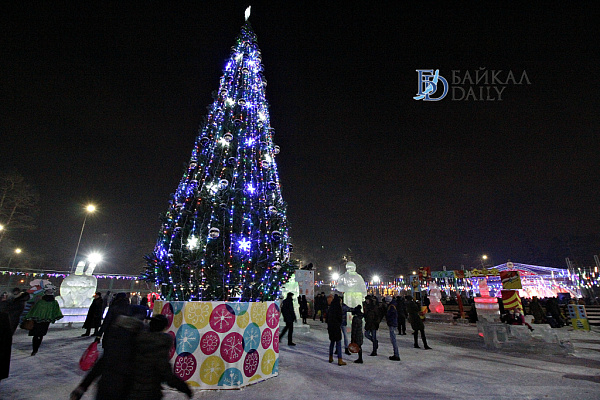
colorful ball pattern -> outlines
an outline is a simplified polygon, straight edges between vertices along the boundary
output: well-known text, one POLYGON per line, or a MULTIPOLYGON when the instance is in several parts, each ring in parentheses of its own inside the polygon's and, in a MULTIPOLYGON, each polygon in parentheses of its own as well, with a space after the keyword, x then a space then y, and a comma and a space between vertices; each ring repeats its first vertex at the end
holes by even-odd
POLYGON ((280 315, 280 311, 279 308, 276 303, 272 303, 267 309, 266 322, 269 328, 273 329, 277 326, 279 326, 280 315))
POLYGON ((175 355, 176 349, 176 336, 174 332, 170 331, 166 332, 171 336, 173 340, 173 344, 169 352, 169 358, 171 359, 175 355))
POLYGON ((244 373, 246 377, 250 377, 254 375, 258 369, 259 363, 259 358, 260 358, 259 354, 256 350, 252 350, 247 353, 244 362, 244 373))
POLYGON ((244 331, 243 337, 244 341, 244 349, 247 353, 252 350, 256 350, 260 344, 261 340, 261 334, 260 329, 256 323, 251 323, 253 324, 248 325, 244 331))
POLYGON ((167 328, 170 328, 172 324, 174 316, 173 309, 170 303, 165 303, 160 313, 166 316, 168 321, 168 325, 167 328))
POLYGON ((221 304, 215 308, 211 314, 210 319, 210 324, 211 328, 217 332, 222 333, 227 332, 231 329, 235 322, 236 316, 234 310, 229 306, 225 304, 221 304))
POLYGON ((192 353, 183 352, 177 356, 174 365, 174 373, 183 380, 186 381, 192 377, 196 371, 197 365, 196 359, 192 353))
POLYGON ((176 375, 189 384, 205 389, 238 388, 278 375, 279 345, 279 326, 280 310, 278 302, 255 302, 251 303, 221 302, 163 302, 156 308, 169 318, 169 333, 174 339, 174 345, 170 352, 171 359, 176 375))
POLYGON ((272 346, 273 344, 273 350, 277 353, 279 353, 279 329, 275 329, 274 332, 273 337, 273 341, 272 346))
POLYGON ((193 353, 198 347, 200 339, 199 331, 191 325, 187 324, 183 324, 178 330, 176 334, 176 351, 178 355, 185 352, 193 353))
POLYGON ((264 329, 261 336, 261 344, 264 349, 271 347, 272 342, 272 338, 273 336, 270 329, 264 329))
POLYGON ((220 339, 218 334, 213 331, 207 331, 202 337, 200 345, 203 353, 207 355, 213 354, 219 347, 220 343, 220 339))
POLYGON ((244 341, 243 336, 236 332, 234 332, 227 335, 223 340, 222 344, 220 348, 221 356, 225 362, 230 363, 234 363, 241 359, 244 352, 244 341))

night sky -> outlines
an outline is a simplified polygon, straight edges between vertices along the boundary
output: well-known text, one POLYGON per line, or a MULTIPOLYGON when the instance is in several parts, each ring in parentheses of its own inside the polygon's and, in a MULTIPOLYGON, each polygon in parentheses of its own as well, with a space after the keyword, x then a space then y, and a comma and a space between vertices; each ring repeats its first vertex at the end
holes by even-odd
POLYGON ((495 264, 511 261, 562 267, 565 255, 589 266, 599 252, 600 200, 600 154, 597 69, 599 58, 597 20, 587 9, 565 5, 529 9, 497 3, 373 2, 301 2, 198 1, 169 4, 158 2, 94 2, 4 6, 0 19, 0 172, 16 169, 40 192, 38 228, 14 238, 29 256, 15 262, 17 266, 64 270, 70 267, 84 217, 83 204, 94 201, 100 211, 87 220, 80 251, 102 250, 106 258, 98 272, 139 274, 144 268, 143 255, 153 251, 160 224, 158 219, 181 178, 197 133, 243 21, 245 7, 252 4, 251 22, 261 47, 275 144, 282 148, 277 160, 296 257, 319 268, 339 264, 342 255, 350 253, 361 270, 390 276, 421 266, 457 268, 477 266, 483 253, 495 264), (453 71, 469 72, 475 81, 475 71, 499 71, 502 82, 512 70, 517 83, 525 70, 531 84, 506 84, 501 101, 455 100, 450 95, 437 102, 416 101, 417 69, 436 69, 452 85, 453 71))

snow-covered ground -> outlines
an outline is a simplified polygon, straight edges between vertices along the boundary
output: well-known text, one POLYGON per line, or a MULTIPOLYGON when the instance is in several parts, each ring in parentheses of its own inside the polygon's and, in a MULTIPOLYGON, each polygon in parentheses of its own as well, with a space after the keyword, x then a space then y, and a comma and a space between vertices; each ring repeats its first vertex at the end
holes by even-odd
MULTIPOLYGON (((600 333, 576 331, 566 327, 561 330, 569 330, 575 350, 572 355, 560 356, 527 352, 492 352, 486 350, 475 326, 428 323, 426 329, 429 344, 434 350, 413 349, 411 335, 397 337, 400 349, 401 363, 387 360, 392 353, 387 327, 384 321, 378 333, 380 343, 379 357, 364 356, 365 364, 348 363, 345 367, 328 363, 328 343, 326 325, 309 319, 310 333, 294 334, 295 347, 287 347, 285 337, 280 353, 280 373, 278 377, 238 390, 195 391, 194 399, 304 399, 436 399, 475 399, 479 400, 500 399, 570 399, 577 400, 600 399, 600 333)), ((64 328, 54 325, 45 338, 37 355, 31 356, 31 338, 20 328, 14 336, 10 377, 0 382, 0 399, 21 400, 44 399, 67 399, 85 373, 78 369, 78 359, 92 339, 80 337, 82 329, 64 328)), ((185 395, 170 389, 164 389, 164 399, 186 399, 185 395)), ((93 399, 95 391, 93 385, 82 399, 93 399)), ((348 362, 357 359, 354 355, 346 357, 348 362)), ((370 342, 366 342, 364 348, 370 351, 370 342)))

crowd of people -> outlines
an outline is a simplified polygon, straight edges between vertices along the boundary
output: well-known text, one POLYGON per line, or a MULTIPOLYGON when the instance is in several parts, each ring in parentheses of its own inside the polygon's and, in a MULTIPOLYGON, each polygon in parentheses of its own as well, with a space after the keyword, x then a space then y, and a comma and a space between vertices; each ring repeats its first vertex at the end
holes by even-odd
MULTIPOLYGON (((315 295, 313 311, 313 320, 318 319, 327 324, 328 337, 330 341, 329 350, 329 362, 333 363, 336 354, 339 366, 348 365, 343 359, 343 353, 350 355, 352 346, 359 357, 354 363, 364 363, 363 356, 363 345, 365 337, 372 345, 372 350, 368 356, 378 356, 379 341, 377 335, 381 323, 384 319, 388 327, 390 340, 393 348, 393 355, 389 356, 389 360, 400 361, 400 357, 396 335, 406 335, 406 323, 409 322, 413 332, 415 348, 420 348, 418 341, 420 335, 424 350, 430 350, 425 333, 424 317, 428 305, 427 301, 416 300, 411 296, 384 297, 380 299, 373 295, 366 295, 363 304, 351 308, 346 305, 342 295, 334 294, 327 296, 322 292, 315 295), (348 316, 349 312, 352 318, 349 343, 347 334, 348 316), (342 340, 345 349, 342 353, 342 340)), ((288 336, 288 345, 295 346, 292 340, 293 324, 296 320, 293 302, 293 293, 288 293, 282 304, 281 311, 286 327, 281 331, 280 342, 286 332, 288 336)), ((298 299, 299 309, 305 324, 305 317, 309 315, 305 296, 300 296, 298 299)))
MULTIPOLYGON (((164 332, 168 324, 164 315, 151 316, 152 299, 120 293, 115 294, 95 292, 84 323, 82 337, 92 336, 103 346, 103 354, 71 395, 72 400, 80 399, 91 384, 98 379, 96 399, 160 399, 162 395, 161 383, 166 383, 192 398, 192 392, 185 382, 173 374, 169 361, 169 352, 173 344, 173 338, 164 332)), ((358 357, 353 363, 364 364, 363 353, 366 338, 372 348, 366 353, 372 357, 378 356, 379 343, 378 332, 381 324, 385 319, 393 352, 388 358, 392 361, 401 361, 397 335, 407 335, 407 322, 412 330, 415 348, 431 349, 427 342, 424 320, 430 303, 425 295, 416 299, 411 296, 381 297, 367 295, 362 303, 353 307, 346 305, 342 294, 331 294, 327 296, 321 291, 310 304, 304 295, 298 297, 299 315, 304 325, 310 316, 326 324, 329 342, 329 362, 333 364, 335 357, 339 366, 347 365, 345 357, 356 353, 358 357), (348 325, 351 320, 350 337, 348 337, 348 325)), ((12 336, 19 326, 27 330, 32 339, 32 357, 37 354, 50 325, 63 317, 52 287, 47 287, 34 297, 26 291, 16 288, 0 298, 0 379, 6 378, 9 372, 12 336)), ((523 299, 523 304, 534 319, 533 324, 547 323, 556 328, 566 325, 565 304, 559 304, 558 298, 523 299)), ((281 342, 287 334, 287 345, 293 346, 294 325, 297 321, 293 293, 288 293, 280 306, 284 325, 279 338, 281 342)), ((515 325, 526 325, 533 330, 520 310, 504 310, 500 301, 502 322, 515 325)), ((466 298, 465 303, 470 305, 469 320, 477 321, 477 308, 466 298)))
MULTIPOLYGON (((73 400, 80 399, 94 381, 98 379, 96 399, 157 400, 162 398, 162 382, 184 393, 190 398, 194 395, 187 384, 174 374, 169 361, 169 353, 173 345, 172 337, 164 332, 168 325, 165 315, 152 316, 147 297, 130 297, 127 293, 107 294, 103 296, 101 292, 95 292, 82 329, 86 330, 81 336, 86 337, 92 335, 98 343, 102 343, 102 355, 69 397, 73 400)), ((32 339, 32 356, 36 355, 40 348, 43 338, 47 333, 50 325, 63 317, 58 303, 54 296, 55 287, 47 287, 33 297, 26 291, 16 288, 0 300, 0 380, 9 376, 12 337, 18 326, 27 330, 32 339)))

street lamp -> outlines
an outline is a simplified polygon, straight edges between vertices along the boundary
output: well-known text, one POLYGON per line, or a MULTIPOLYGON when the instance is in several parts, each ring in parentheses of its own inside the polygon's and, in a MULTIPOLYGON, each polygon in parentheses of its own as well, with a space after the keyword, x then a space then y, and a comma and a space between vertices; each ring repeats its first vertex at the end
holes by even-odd
POLYGON ((337 281, 339 278, 339 274, 337 273, 333 273, 332 276, 331 275, 333 281, 337 281))
POLYGON ((73 271, 75 267, 76 260, 82 236, 85 226, 87 218, 88 215, 94 212, 95 212, 96 208, 93 204, 89 204, 85 207, 86 213, 82 226, 77 246, 70 273, 73 273, 73 271))
POLYGON ((481 266, 484 267, 485 267, 485 262, 487 261, 488 257, 488 256, 484 254, 483 256, 482 254, 481 261, 481 266))
POLYGON ((10 266, 11 262, 14 255, 17 255, 21 253, 22 251, 22 249, 18 248, 16 248, 13 253, 9 259, 7 267, 7 270, 10 266))

